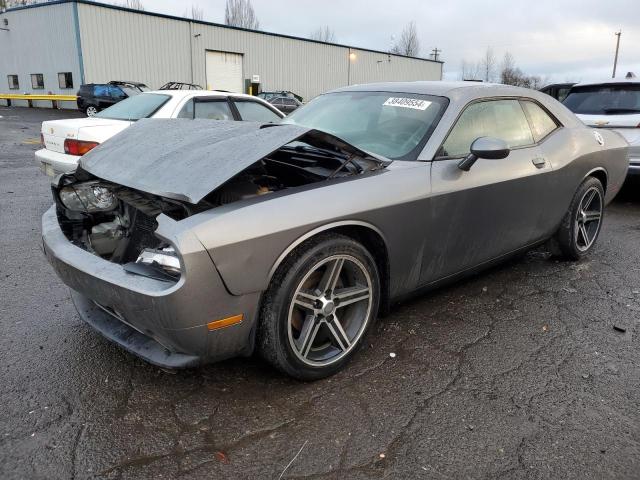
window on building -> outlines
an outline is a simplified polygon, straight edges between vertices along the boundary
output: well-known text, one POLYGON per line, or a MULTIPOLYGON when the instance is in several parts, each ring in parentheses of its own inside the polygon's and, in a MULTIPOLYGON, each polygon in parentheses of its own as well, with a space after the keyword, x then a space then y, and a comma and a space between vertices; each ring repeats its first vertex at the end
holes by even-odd
POLYGON ((73 83, 72 72, 60 72, 62 73, 58 73, 58 77, 59 87, 61 89, 69 89, 73 88, 73 83))
POLYGON ((43 74, 31 74, 31 77, 32 89, 44 89, 44 79, 43 74))
POLYGON ((9 89, 14 90, 19 89, 19 83, 18 76, 17 74, 15 75, 8 75, 8 83, 9 89))

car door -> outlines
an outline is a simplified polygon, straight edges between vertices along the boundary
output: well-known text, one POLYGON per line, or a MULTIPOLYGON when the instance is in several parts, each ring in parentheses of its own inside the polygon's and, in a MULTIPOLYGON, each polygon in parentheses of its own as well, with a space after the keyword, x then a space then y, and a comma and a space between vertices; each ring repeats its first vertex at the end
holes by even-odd
POLYGON ((426 249, 421 272, 422 284, 464 271, 533 243, 544 235, 540 227, 540 218, 544 211, 545 174, 551 171, 550 164, 543 159, 519 99, 505 98, 479 101, 469 104, 460 115, 432 162, 431 179, 433 196, 430 208, 430 227, 438 239, 438 243, 426 249), (508 144, 511 150, 506 158, 499 160, 478 159, 468 172, 458 169, 458 162, 469 154, 470 146, 475 139, 484 136, 500 138, 508 144))
POLYGON ((93 104, 100 109, 107 108, 113 104, 111 100, 109 89, 108 85, 98 85, 93 86, 93 97, 92 102, 87 102, 93 104))

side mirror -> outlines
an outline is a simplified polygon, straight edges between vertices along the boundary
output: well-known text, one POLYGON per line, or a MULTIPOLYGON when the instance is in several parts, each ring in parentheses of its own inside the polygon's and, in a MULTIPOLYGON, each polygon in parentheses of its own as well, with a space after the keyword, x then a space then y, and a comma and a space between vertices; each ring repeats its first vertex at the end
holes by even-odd
POLYGON ((458 163, 458 168, 464 171, 469 171, 472 166, 479 158, 488 159, 505 159, 510 153, 510 149, 507 143, 501 139, 490 137, 478 137, 472 144, 470 148, 470 154, 458 163))

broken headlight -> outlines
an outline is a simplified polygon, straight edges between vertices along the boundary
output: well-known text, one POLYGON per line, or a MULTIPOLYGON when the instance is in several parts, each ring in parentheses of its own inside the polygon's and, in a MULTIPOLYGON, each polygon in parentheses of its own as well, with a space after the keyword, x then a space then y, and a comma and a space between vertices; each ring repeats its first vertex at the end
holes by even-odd
POLYGON ((89 213, 113 210, 118 205, 118 200, 111 190, 95 180, 90 182, 80 183, 61 188, 59 192, 59 197, 63 205, 69 210, 89 213))
POLYGON ((156 266, 171 276, 180 276, 180 261, 175 250, 171 247, 165 247, 167 248, 158 249, 146 248, 141 252, 136 261, 136 263, 140 263, 142 264, 156 266))

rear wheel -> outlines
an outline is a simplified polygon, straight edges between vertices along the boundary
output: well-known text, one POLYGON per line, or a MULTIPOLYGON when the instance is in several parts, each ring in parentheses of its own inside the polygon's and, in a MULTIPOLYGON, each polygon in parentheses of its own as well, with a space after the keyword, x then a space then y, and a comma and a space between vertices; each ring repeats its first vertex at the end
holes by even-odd
POLYGON ((369 252, 359 243, 343 235, 328 234, 313 240, 294 251, 283 263, 276 273, 264 298, 258 335, 258 345, 262 356, 280 370, 294 377, 305 380, 319 379, 334 374, 345 365, 360 346, 376 319, 379 304, 380 282, 375 262, 369 252))
POLYGON ((600 232, 604 215, 604 190, 600 181, 593 177, 588 177, 580 186, 575 194, 570 207, 563 219, 562 224, 555 236, 555 241, 562 257, 572 260, 578 260, 590 252, 595 244, 600 232))
POLYGON ((90 105, 85 108, 85 112, 88 117, 92 117, 98 113, 98 110, 96 106, 90 105))

